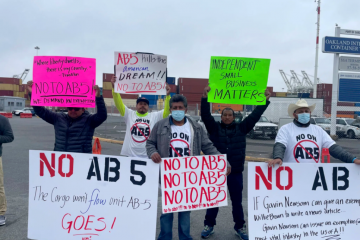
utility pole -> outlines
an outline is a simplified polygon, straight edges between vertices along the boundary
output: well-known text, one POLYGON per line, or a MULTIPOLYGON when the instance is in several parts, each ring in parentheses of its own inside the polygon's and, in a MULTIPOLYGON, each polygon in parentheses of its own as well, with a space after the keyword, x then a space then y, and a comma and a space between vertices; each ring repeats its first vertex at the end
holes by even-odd
POLYGON ((317 88, 318 80, 317 76, 318 66, 318 57, 319 43, 319 39, 320 21, 320 6, 321 0, 315 0, 316 3, 316 1, 318 2, 317 13, 317 31, 316 44, 316 48, 315 65, 314 82, 313 94, 313 98, 316 98, 317 96, 317 88))
POLYGON ((41 49, 37 46, 35 47, 36 51, 36 55, 38 56, 38 50, 41 49))

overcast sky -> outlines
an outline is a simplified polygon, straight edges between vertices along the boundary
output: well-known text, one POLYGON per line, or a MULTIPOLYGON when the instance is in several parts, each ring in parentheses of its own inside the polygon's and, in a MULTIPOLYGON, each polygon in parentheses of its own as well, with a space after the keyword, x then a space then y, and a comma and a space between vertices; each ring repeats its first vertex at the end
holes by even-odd
MULTIPOLYGON (((168 76, 207 78, 209 73, 210 56, 256 57, 272 59, 268 85, 279 91, 286 87, 279 73, 279 68, 290 74, 291 69, 300 74, 302 69, 314 76, 316 25, 316 3, 312 0, 259 0, 255 1, 233 0, 183 0, 179 1, 163 0, 102 1, 84 0, 69 1, 65 0, 52 1, 52 0, 35 1, 0 0, 0 77, 11 77, 15 74, 20 74, 26 68, 32 69, 32 60, 36 53, 35 46, 40 46, 39 55, 75 56, 97 58, 97 83, 102 86, 102 73, 113 73, 113 51, 146 52, 168 55, 168 76)), ((360 0, 327 0, 322 2, 320 38, 334 35, 335 22, 345 29, 360 30, 360 21, 359 14, 360 0)), ((321 82, 328 83, 332 81, 333 54, 322 53, 320 43, 319 64, 319 77, 321 82)), ((32 80, 32 70, 26 79, 32 80)))

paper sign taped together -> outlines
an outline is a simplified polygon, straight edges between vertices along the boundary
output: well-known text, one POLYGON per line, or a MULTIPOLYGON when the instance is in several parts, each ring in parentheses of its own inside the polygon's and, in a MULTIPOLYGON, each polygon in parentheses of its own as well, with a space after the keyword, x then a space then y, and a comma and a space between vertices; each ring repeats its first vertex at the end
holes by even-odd
POLYGON ((159 95, 166 95, 166 83, 167 61, 167 56, 151 54, 139 53, 115 52, 114 57, 114 61, 116 78, 116 82, 114 87, 114 91, 123 94, 136 94, 159 95))
POLYGON ((209 84, 211 90, 208 95, 208 101, 215 103, 243 104, 248 105, 266 105, 265 89, 266 91, 270 64, 270 59, 251 58, 229 57, 220 57, 212 56, 210 65, 209 84))
POLYGON ((227 206, 227 180, 226 176, 227 166, 227 160, 226 155, 209 155, 205 156, 194 156, 162 159, 161 166, 162 210, 163 213, 187 211, 197 210, 223 206, 227 206))
POLYGON ((69 57, 57 56, 34 56, 33 73, 33 83, 31 99, 31 106, 38 106, 69 107, 95 107, 95 90, 92 89, 96 84, 96 59, 92 58, 69 57))

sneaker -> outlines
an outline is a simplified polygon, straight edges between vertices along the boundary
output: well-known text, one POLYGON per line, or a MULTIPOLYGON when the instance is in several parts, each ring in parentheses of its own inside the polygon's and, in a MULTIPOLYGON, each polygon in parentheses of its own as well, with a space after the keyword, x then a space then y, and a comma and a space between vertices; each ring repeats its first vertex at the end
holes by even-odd
POLYGON ((235 232, 235 234, 242 240, 247 240, 249 239, 247 233, 246 224, 244 224, 242 228, 238 229, 235 229, 236 234, 235 232))
POLYGON ((214 232, 214 227, 211 227, 207 225, 204 227, 204 229, 201 234, 201 237, 204 239, 206 239, 210 237, 214 232))
POLYGON ((5 225, 6 221, 6 219, 5 215, 0 215, 0 226, 5 225))

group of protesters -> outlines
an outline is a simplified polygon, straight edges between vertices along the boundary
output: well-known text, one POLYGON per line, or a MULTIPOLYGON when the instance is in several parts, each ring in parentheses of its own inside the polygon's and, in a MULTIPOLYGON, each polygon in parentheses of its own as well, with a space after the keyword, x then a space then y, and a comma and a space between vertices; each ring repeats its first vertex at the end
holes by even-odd
MULTIPOLYGON (((242 122, 236 122, 234 110, 226 107, 221 113, 221 122, 217 122, 212 116, 208 99, 209 86, 205 87, 201 101, 201 117, 207 131, 192 118, 187 116, 187 99, 182 95, 176 94, 170 98, 170 87, 166 86, 167 93, 164 109, 158 112, 149 112, 149 100, 143 97, 138 98, 136 102, 136 111, 129 109, 123 102, 119 93, 114 92, 115 77, 111 80, 113 88, 112 93, 115 104, 126 124, 126 133, 121 155, 130 157, 149 158, 155 163, 159 164, 162 158, 175 157, 196 156, 202 153, 206 155, 227 154, 227 184, 231 200, 235 234, 242 240, 248 240, 247 231, 242 203, 243 178, 246 150, 246 136, 254 127, 270 104, 270 93, 266 90, 265 94, 267 104, 258 106, 242 122), (146 123, 147 129, 141 132, 146 135, 145 141, 137 139, 136 128, 139 122, 146 123), (184 134, 190 137, 179 141, 173 141, 184 134)), ((67 113, 56 113, 39 106, 33 106, 35 114, 50 124, 54 125, 55 135, 55 142, 54 151, 85 153, 92 153, 92 142, 95 128, 101 125, 107 118, 107 112, 103 97, 101 96, 99 87, 95 85, 97 113, 91 114, 83 108, 75 107, 67 107, 67 113)), ((327 133, 318 126, 310 124, 311 112, 315 110, 315 105, 309 106, 305 100, 301 99, 295 104, 290 104, 288 108, 289 116, 294 119, 292 123, 287 124, 280 128, 277 135, 273 151, 273 160, 268 161, 268 167, 274 167, 285 162, 314 162, 313 160, 301 161, 293 156, 293 150, 297 143, 296 136, 303 134, 311 134, 316 137, 320 149, 328 148, 331 156, 348 163, 360 164, 360 160, 337 145, 327 133)), ((2 161, 2 144, 11 142, 15 139, 8 119, 0 115, 0 225, 5 225, 6 201, 4 187, 2 161)), ((178 212, 178 228, 179 240, 192 239, 190 232, 190 211, 178 212)), ((219 207, 207 209, 204 221, 204 228, 201 233, 201 238, 208 238, 213 234, 219 207)), ((159 240, 172 239, 173 219, 174 213, 165 213, 160 216, 161 231, 158 237, 159 240)), ((27 84, 30 98, 32 90, 32 81, 27 84)))

